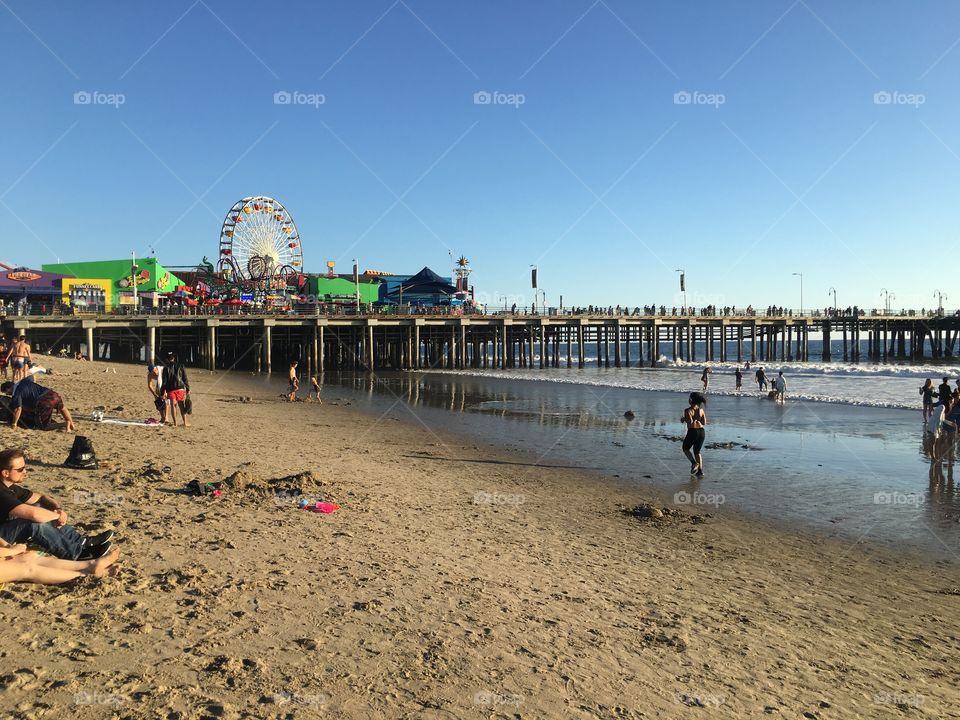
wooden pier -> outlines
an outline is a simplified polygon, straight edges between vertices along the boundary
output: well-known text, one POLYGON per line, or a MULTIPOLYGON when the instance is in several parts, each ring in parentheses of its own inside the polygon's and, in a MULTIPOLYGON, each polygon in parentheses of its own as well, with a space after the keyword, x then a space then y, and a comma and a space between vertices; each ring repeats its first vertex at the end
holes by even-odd
POLYGON ((168 349, 175 349, 186 364, 209 369, 239 369, 262 372, 286 368, 290 359, 298 358, 309 373, 340 369, 510 368, 585 367, 589 356, 601 367, 653 367, 661 355, 674 360, 736 362, 810 361, 809 334, 823 333, 823 351, 812 360, 899 362, 952 357, 960 334, 960 317, 863 316, 859 317, 694 316, 518 315, 379 315, 366 316, 266 315, 159 315, 78 317, 30 316, 0 318, 0 326, 7 337, 23 334, 44 351, 82 352, 89 358, 141 363, 168 349), (830 340, 842 339, 842 357, 831 358, 830 340))

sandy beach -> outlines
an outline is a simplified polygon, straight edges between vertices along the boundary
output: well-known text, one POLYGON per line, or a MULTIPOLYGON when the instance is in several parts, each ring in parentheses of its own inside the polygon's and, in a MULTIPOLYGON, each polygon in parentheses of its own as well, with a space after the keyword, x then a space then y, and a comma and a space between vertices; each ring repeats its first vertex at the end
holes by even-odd
MULTIPOLYGON (((92 439, 101 467, 93 472, 64 469, 72 434, 0 428, 0 446, 24 446, 30 466, 26 486, 57 495, 80 528, 114 528, 124 560, 120 576, 53 588, 9 583, 2 591, 1 682, 4 713, 17 718, 435 718, 960 717, 960 673, 955 665, 960 633, 958 565, 781 529, 726 512, 669 511, 662 517, 644 518, 625 512, 641 504, 668 507, 667 499, 633 485, 653 468, 619 479, 554 465, 548 453, 513 454, 426 429, 401 403, 381 418, 362 414, 330 393, 323 404, 282 402, 278 392, 222 373, 189 370, 195 410, 191 429, 109 425, 78 419, 78 433, 92 439), (221 498, 193 497, 181 491, 190 480, 225 481, 221 498), (296 508, 299 497, 335 502, 342 508, 329 516, 296 508)), ((143 367, 44 359, 56 373, 40 382, 59 391, 76 416, 103 405, 109 415, 141 421, 153 412, 143 367)))

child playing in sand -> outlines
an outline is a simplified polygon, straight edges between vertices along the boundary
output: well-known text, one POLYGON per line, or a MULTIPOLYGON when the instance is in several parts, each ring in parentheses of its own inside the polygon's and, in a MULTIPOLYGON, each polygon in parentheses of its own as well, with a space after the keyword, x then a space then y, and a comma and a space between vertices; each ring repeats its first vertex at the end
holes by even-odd
POLYGON ((311 376, 310 380, 312 385, 311 391, 315 396, 318 403, 323 404, 320 396, 321 391, 321 387, 317 380, 316 376, 311 376))
POLYGON ((81 561, 62 560, 51 556, 42 556, 34 552, 28 551, 25 544, 10 544, 0 538, 0 582, 15 582, 19 581, 50 585, 65 583, 86 575, 93 575, 98 577, 115 576, 119 569, 115 564, 119 558, 119 550, 115 548, 109 553, 97 559, 81 561))

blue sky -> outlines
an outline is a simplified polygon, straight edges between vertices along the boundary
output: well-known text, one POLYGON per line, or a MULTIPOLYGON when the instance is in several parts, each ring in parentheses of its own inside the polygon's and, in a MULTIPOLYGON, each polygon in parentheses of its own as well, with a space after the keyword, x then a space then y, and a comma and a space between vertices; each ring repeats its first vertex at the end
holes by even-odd
POLYGON ((0 259, 31 266, 45 262, 114 258, 154 250, 163 264, 188 266, 216 256, 221 222, 233 202, 247 195, 274 195, 292 212, 301 233, 307 270, 321 272, 330 259, 345 273, 356 256, 364 268, 409 273, 426 265, 446 275, 459 254, 469 257, 479 298, 530 303, 529 266, 537 263, 548 304, 617 304, 678 303, 676 268, 686 269, 690 304, 799 305, 801 271, 805 306, 827 306, 829 287, 837 288, 839 305, 881 306, 881 288, 895 292, 894 306, 935 306, 934 290, 947 292, 949 309, 960 305, 960 291, 946 286, 943 264, 952 264, 958 239, 957 190, 960 179, 960 5, 954 2, 829 2, 818 0, 751 2, 437 2, 424 0, 260 3, 175 0, 166 3, 1 1, 0 54, 8 71, 0 95, 0 259), (323 96, 323 104, 274 104, 275 92, 323 96), (76 92, 101 93, 99 104, 74 104, 76 92), (474 102, 478 92, 502 93, 487 105, 474 102))

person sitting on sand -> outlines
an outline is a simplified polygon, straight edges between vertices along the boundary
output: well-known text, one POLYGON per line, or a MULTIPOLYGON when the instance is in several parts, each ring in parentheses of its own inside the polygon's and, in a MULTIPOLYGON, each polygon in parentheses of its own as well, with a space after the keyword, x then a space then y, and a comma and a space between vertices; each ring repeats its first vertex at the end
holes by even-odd
POLYGON ((107 531, 86 539, 71 525, 67 524, 68 517, 58 501, 51 496, 34 492, 22 486, 27 467, 24 452, 19 449, 8 449, 0 452, 0 539, 13 544, 28 542, 39 547, 57 558, 72 560, 95 560, 109 553, 113 531, 107 531))
POLYGON ((291 402, 295 401, 299 385, 299 381, 297 375, 298 360, 295 359, 291 361, 288 377, 289 384, 288 388, 287 399, 291 402))
POLYGON ((17 429, 24 409, 34 414, 35 420, 35 425, 38 429, 45 430, 50 426, 53 412, 57 411, 66 422, 64 432, 75 432, 75 427, 70 413, 59 394, 35 382, 31 377, 16 383, 15 388, 13 382, 6 382, 0 385, 0 392, 11 395, 11 407, 13 411, 11 422, 11 429, 17 429))
POLYGON ((79 350, 75 352, 74 357, 75 360, 83 361, 87 360, 79 350))
POLYGON ((317 380, 317 376, 310 376, 311 386, 311 391, 315 396, 318 403, 322 404, 321 395, 321 387, 317 380))
POLYGON ((187 421, 185 409, 186 396, 190 389, 185 369, 178 360, 175 352, 169 350, 164 361, 163 384, 163 391, 169 403, 168 413, 173 425, 177 427, 177 415, 176 410, 179 408, 184 427, 189 427, 191 423, 187 421))
POLYGON ((116 564, 120 555, 117 548, 95 559, 75 561, 46 556, 28 550, 25 544, 11 544, 0 539, 0 582, 28 582, 49 585, 62 584, 90 574, 98 577, 115 576, 120 568, 116 564))

